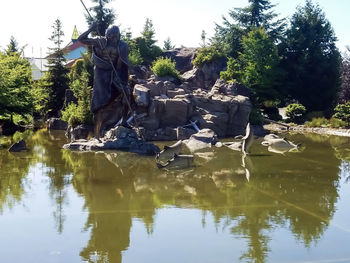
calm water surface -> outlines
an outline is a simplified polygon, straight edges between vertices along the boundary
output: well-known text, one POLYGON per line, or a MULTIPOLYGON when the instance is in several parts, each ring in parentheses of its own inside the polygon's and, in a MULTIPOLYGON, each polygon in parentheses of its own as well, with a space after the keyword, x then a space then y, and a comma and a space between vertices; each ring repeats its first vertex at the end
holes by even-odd
POLYGON ((303 151, 296 153, 279 154, 268 152, 266 147, 261 146, 258 139, 252 148, 252 154, 243 160, 241 154, 225 148, 216 148, 195 157, 195 168, 173 171, 158 170, 153 158, 118 152, 79 153, 60 149, 66 141, 63 133, 39 131, 26 140, 30 150, 25 153, 10 154, 6 149, 0 149, 0 262, 163 262, 350 262, 350 143, 348 138, 294 135, 287 135, 290 140, 303 144, 303 151))

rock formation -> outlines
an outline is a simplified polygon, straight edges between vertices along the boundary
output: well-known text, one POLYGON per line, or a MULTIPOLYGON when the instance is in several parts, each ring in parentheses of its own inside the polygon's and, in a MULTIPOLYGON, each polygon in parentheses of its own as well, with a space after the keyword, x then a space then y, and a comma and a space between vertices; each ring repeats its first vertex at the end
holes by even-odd
POLYGON ((147 74, 130 75, 131 83, 133 85, 133 93, 137 107, 137 113, 145 116, 139 120, 140 128, 146 140, 180 140, 187 139, 193 134, 197 132, 190 124, 190 121, 195 122, 200 129, 211 129, 220 137, 234 136, 245 133, 245 128, 248 122, 251 109, 251 103, 249 99, 249 90, 243 86, 236 83, 227 83, 219 78, 220 71, 224 69, 226 62, 221 60, 212 62, 200 68, 193 67, 192 62, 196 54, 196 49, 183 48, 165 52, 165 56, 172 58, 176 63, 177 69, 183 73, 181 82, 171 77, 165 78, 160 78, 153 75, 148 78, 140 78, 140 76, 150 76, 147 74))

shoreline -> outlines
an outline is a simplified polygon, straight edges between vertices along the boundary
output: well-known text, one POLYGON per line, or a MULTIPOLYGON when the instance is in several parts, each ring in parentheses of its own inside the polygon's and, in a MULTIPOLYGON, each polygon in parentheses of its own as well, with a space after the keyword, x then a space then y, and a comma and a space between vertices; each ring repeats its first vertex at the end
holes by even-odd
POLYGON ((264 129, 269 131, 276 132, 287 132, 308 133, 313 133, 323 135, 329 135, 345 137, 350 137, 350 129, 341 128, 335 129, 337 128, 317 127, 312 128, 310 127, 306 127, 303 125, 289 126, 289 128, 284 127, 278 124, 266 124, 262 126, 264 127, 264 129))

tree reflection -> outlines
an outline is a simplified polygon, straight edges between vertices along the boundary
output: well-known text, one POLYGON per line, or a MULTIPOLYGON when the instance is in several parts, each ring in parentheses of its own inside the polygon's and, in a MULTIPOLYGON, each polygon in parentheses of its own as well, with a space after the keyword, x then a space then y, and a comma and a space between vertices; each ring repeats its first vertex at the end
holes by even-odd
MULTIPOLYGON (((317 141, 306 141, 305 150, 301 153, 289 153, 282 155, 268 153, 263 146, 255 146, 253 155, 247 156, 243 163, 241 154, 222 148, 196 156, 196 168, 177 171, 166 171, 157 169, 152 158, 141 157, 126 153, 79 153, 68 151, 62 151, 62 159, 66 161, 66 166, 73 171, 72 183, 77 192, 85 199, 85 208, 89 214, 85 229, 91 231, 90 240, 80 253, 83 260, 90 262, 122 262, 122 252, 130 246, 130 232, 134 218, 139 218, 144 222, 147 232, 152 235, 156 210, 164 206, 193 207, 203 210, 203 214, 212 214, 217 224, 225 220, 225 227, 230 227, 232 235, 247 238, 247 247, 240 257, 240 261, 255 262, 266 262, 270 251, 269 243, 274 229, 288 226, 297 239, 307 247, 313 242, 317 242, 323 234, 333 216, 338 196, 339 170, 340 161, 335 157, 332 151, 324 150, 324 142, 317 141), (249 183, 246 177, 248 169, 250 176, 249 183)), ((205 215, 201 223, 205 226, 205 215)))
MULTIPOLYGON (((26 139, 32 137, 32 132, 26 131, 25 133, 21 133, 17 132, 11 137, 1 137, 1 144, 7 148, 0 149, 0 213, 2 213, 4 207, 12 208, 15 204, 21 201, 22 197, 25 193, 24 186, 31 165, 35 164, 36 160, 35 154, 31 151, 22 152, 18 153, 9 153, 7 150, 8 147, 16 141, 24 138, 26 139)), ((31 148, 31 144, 29 144, 29 148, 31 148)))
POLYGON ((64 223, 66 218, 63 207, 69 205, 67 190, 67 188, 70 184, 70 178, 72 171, 66 164, 66 161, 62 158, 61 149, 66 140, 64 133, 60 131, 51 131, 41 130, 36 132, 32 139, 33 143, 37 146, 34 149, 38 158, 37 158, 40 163, 47 168, 46 176, 50 179, 49 184, 49 193, 52 200, 55 205, 55 209, 52 213, 58 233, 63 233, 64 223))

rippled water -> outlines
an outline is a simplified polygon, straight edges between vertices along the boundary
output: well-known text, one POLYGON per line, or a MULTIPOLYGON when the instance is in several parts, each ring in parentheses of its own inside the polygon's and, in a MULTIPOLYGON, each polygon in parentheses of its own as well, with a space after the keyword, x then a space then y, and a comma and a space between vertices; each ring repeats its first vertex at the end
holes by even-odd
POLYGON ((158 170, 153 158, 118 152, 79 153, 60 149, 66 141, 63 133, 40 131, 28 138, 29 152, 12 154, 0 148, 0 262, 204 262, 350 262, 350 145, 349 138, 294 135, 287 135, 290 140, 303 144, 302 152, 279 154, 270 152, 257 140, 252 149, 252 154, 243 160, 241 154, 226 148, 216 148, 196 156, 194 168, 172 171, 158 170))

